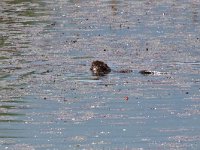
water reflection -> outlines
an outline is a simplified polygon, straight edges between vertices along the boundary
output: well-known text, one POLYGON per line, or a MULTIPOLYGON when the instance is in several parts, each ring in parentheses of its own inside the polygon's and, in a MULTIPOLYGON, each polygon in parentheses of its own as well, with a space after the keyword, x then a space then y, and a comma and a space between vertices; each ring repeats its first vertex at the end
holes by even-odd
POLYGON ((0 145, 0 149, 6 148, 9 144, 14 145, 19 138, 23 138, 28 133, 25 129, 25 124, 27 117, 27 113, 32 106, 30 106, 28 100, 25 96, 27 95, 26 88, 29 84, 32 77, 35 73, 35 69, 31 67, 31 62, 35 60, 42 59, 37 57, 32 57, 32 53, 37 47, 35 44, 37 38, 37 33, 40 33, 43 29, 39 26, 47 26, 49 20, 44 17, 49 15, 46 10, 45 3, 41 1, 35 0, 16 0, 8 1, 0 1, 1 12, 0 23, 1 28, 0 29, 0 124, 0 137, 1 141, 0 145), (38 27, 34 29, 33 26, 38 27))
POLYGON ((6 39, 7 41, 8 37, 2 36, 0 38, 0 48, 7 45, 5 45, 6 43, 6 39))
POLYGON ((26 4, 27 7, 30 7, 32 3, 33 4, 37 4, 45 6, 46 5, 45 2, 38 0, 13 0, 9 1, 4 1, 8 4, 12 4, 13 5, 18 4, 22 4, 20 3, 26 4))
MULTIPOLYGON (((19 123, 23 123, 25 121, 22 118, 26 115, 19 110, 23 108, 23 107, 26 108, 22 105, 24 105, 24 102, 22 101, 12 99, 10 100, 1 100, 0 103, 1 101, 0 110, 0 122, 9 123, 15 122, 19 123)), ((3 89, 0 89, 1 93, 5 92, 3 90, 3 89)), ((0 129, 5 125, 1 124, 0 127, 0 129)), ((10 91, 13 89, 6 89, 6 91, 10 91)), ((12 131, 12 126, 11 129, 12 131)), ((1 133, 0 135, 1 137, 1 133)))

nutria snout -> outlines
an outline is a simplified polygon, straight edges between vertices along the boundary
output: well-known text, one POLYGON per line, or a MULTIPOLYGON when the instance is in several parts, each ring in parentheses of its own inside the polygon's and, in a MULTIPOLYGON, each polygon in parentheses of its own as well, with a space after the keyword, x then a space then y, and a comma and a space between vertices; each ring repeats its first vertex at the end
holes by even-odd
POLYGON ((90 69, 94 75, 102 76, 111 72, 111 70, 109 66, 105 63, 101 61, 95 60, 97 61, 93 61, 90 69))

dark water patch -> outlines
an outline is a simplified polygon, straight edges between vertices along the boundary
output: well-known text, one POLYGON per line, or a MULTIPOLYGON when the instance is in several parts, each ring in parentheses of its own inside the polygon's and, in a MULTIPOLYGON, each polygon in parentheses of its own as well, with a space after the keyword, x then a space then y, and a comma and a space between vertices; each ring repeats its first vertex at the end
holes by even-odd
POLYGON ((2 91, 7 90, 14 90, 14 88, 10 87, 0 87, 1 92, 2 91))
POLYGON ((0 59, 0 61, 3 60, 9 59, 9 57, 3 56, 1 56, 0 59))
POLYGON ((42 24, 44 22, 38 21, 33 21, 29 20, 31 21, 26 21, 20 22, 24 25, 26 26, 30 26, 33 25, 31 26, 42 24))
MULTIPOLYGON (((20 117, 24 117, 25 115, 24 114, 14 113, 0 113, 0 122, 5 123, 24 123, 25 121, 21 119, 20 118, 20 117)), ((2 125, 3 127, 3 124, 2 125)))
POLYGON ((36 13, 38 10, 29 9, 18 13, 19 16, 23 16, 32 17, 42 16, 46 14, 38 13, 36 13))
POLYGON ((24 114, 12 113, 0 113, 0 117, 5 116, 22 116, 24 114))
POLYGON ((13 71, 14 70, 18 70, 23 69, 21 67, 17 67, 17 65, 15 68, 15 66, 11 66, 9 67, 5 67, 4 69, 4 67, 0 69, 4 70, 13 71))
POLYGON ((16 5, 21 4, 25 5, 25 4, 29 6, 29 5, 34 4, 39 4, 40 6, 44 6, 47 4, 45 2, 37 0, 30 0, 32 1, 26 0, 12 0, 10 1, 6 1, 7 4, 16 5))
POLYGON ((1 36, 0 39, 0 48, 4 46, 6 46, 6 41, 8 38, 9 37, 1 36))
POLYGON ((0 122, 5 123, 24 123, 24 121, 23 120, 13 119, 8 120, 10 119, 3 120, 5 119, 0 119, 0 122))
POLYGON ((1 49, 2 54, 3 52, 10 53, 14 53, 18 51, 15 49, 1 49))
POLYGON ((35 71, 30 71, 32 72, 27 72, 19 76, 19 79, 27 78, 27 77, 32 75, 35 74, 35 71))
POLYGON ((78 56, 80 57, 77 56, 72 58, 75 59, 84 59, 95 58, 92 56, 78 56))
POLYGON ((25 103, 25 101, 21 100, 14 99, 16 100, 12 99, 14 100, 1 100, 1 102, 16 103, 25 103))
MULTIPOLYGON (((10 138, 19 138, 19 137, 15 137, 15 136, 0 136, 1 139, 8 139, 9 138, 10 139, 10 138)), ((20 137, 21 138, 21 137, 20 137)))
POLYGON ((0 76, 0 80, 4 80, 5 78, 9 78, 10 76, 10 74, 1 74, 0 76))
POLYGON ((15 109, 16 107, 17 106, 4 105, 2 106, 0 106, 0 110, 1 108, 8 109, 15 109))

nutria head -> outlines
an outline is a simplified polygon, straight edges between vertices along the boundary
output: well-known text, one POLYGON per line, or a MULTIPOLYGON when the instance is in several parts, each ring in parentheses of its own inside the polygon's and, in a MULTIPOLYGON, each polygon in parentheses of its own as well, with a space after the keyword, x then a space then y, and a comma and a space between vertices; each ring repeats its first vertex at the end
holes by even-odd
POLYGON ((111 70, 109 66, 105 63, 101 61, 100 61, 96 60, 98 61, 93 61, 90 69, 94 75, 101 76, 102 76, 109 73, 111 70))

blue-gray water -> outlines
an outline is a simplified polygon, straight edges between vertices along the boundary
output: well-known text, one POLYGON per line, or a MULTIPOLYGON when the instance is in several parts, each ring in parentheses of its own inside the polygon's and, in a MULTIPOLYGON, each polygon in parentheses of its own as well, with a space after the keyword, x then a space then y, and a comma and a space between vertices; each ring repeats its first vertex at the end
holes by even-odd
POLYGON ((84 149, 91 150, 184 150, 200 150, 200 13, 200 4, 198 0, 161 1, 151 0, 146 1, 132 0, 83 0, 0 0, 0 149, 15 150, 64 150, 69 149, 80 150, 84 149), (133 73, 120 73, 114 72, 99 78, 92 75, 89 69, 93 60, 104 60, 113 70, 132 69, 133 73), (142 68, 167 73, 144 76, 138 73, 142 68))

